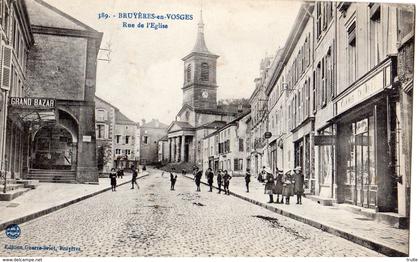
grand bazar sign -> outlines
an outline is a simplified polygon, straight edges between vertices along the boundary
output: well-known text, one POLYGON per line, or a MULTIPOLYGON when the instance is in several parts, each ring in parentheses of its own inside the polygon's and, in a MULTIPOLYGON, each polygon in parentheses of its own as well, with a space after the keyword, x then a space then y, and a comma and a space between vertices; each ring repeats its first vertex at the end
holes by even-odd
POLYGON ((10 97, 9 100, 9 104, 11 107, 22 108, 28 108, 30 109, 34 108, 39 109, 51 109, 55 108, 56 104, 56 100, 51 98, 43 98, 23 97, 10 97))

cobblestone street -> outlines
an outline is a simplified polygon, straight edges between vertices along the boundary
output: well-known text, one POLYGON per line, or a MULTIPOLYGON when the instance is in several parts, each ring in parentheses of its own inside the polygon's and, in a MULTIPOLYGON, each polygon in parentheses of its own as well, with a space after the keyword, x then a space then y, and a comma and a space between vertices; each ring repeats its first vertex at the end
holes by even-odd
POLYGON ((194 192, 195 188, 194 182, 179 176, 174 192, 169 190, 170 185, 167 173, 162 177, 160 172, 153 172, 147 177, 139 180, 140 190, 131 190, 128 184, 117 188, 116 192, 109 191, 21 225, 21 236, 16 240, 8 239, 3 231, 0 238, 1 248, 0 256, 173 256, 383 256, 378 253, 324 232, 307 225, 279 215, 231 196, 207 192, 208 188, 202 185, 202 192, 194 192), (13 250, 5 248, 12 245, 17 246, 55 246, 56 250, 45 251, 33 250, 13 250), (71 252, 59 250, 59 246, 80 248, 80 252, 71 252))

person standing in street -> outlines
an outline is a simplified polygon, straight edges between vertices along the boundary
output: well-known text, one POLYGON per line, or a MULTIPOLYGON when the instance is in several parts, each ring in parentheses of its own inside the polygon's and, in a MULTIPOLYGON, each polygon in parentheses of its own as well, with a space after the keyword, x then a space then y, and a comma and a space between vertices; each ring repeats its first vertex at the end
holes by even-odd
POLYGON ((202 191, 200 190, 200 186, 202 174, 202 170, 200 170, 197 168, 196 167, 196 172, 194 178, 197 189, 196 187, 196 190, 198 192, 202 191))
POLYGON ((267 179, 265 186, 265 194, 268 194, 269 196, 269 202, 267 203, 273 203, 273 195, 274 181, 274 177, 270 168, 267 168, 266 173, 266 181, 267 179))
POLYGON ((262 183, 265 181, 266 173, 265 166, 263 166, 263 168, 259 174, 258 177, 258 181, 262 183))
POLYGON ((282 191, 283 187, 283 170, 278 170, 280 169, 276 168, 276 172, 277 174, 275 180, 275 185, 273 189, 273 194, 277 194, 277 199, 276 203, 284 204, 283 199, 282 191), (282 195, 282 198, 280 202, 279 201, 279 196, 282 195))
POLYGON ((304 181, 304 176, 301 170, 301 167, 299 166, 295 168, 294 182, 295 181, 294 187, 294 191, 297 197, 297 203, 295 204, 302 204, 302 195, 304 192, 304 187, 303 189, 304 181))
POLYGON ((284 179, 282 195, 286 198, 286 205, 289 205, 290 203, 290 197, 294 195, 294 178, 291 170, 290 170, 284 175, 284 179))
POLYGON ((124 174, 124 172, 122 168, 118 168, 117 170, 117 174, 118 178, 123 178, 124 174))
POLYGON ((170 178, 171 186, 171 190, 174 190, 174 187, 177 179, 177 175, 176 174, 174 175, 173 173, 175 169, 176 168, 172 168, 172 172, 170 172, 170 178))
POLYGON ((214 176, 214 174, 211 168, 209 167, 207 171, 206 172, 206 176, 209 187, 209 192, 212 192, 212 187, 214 176))
POLYGON ((131 189, 134 189, 134 185, 136 185, 139 190, 139 186, 136 180, 137 180, 138 172, 136 168, 133 166, 135 165, 131 166, 132 174, 132 178, 131 182, 132 186, 131 189))
POLYGON ((225 194, 230 195, 229 187, 230 179, 233 177, 229 175, 227 170, 224 170, 223 181, 224 186, 225 194))
POLYGON ((110 175, 111 189, 112 191, 116 191, 117 178, 117 174, 114 167, 113 169, 112 167, 110 174, 110 175))
POLYGON ((248 167, 246 170, 245 178, 246 192, 249 192, 249 184, 251 180, 251 175, 250 170, 248 167))
POLYGON ((218 191, 219 189, 218 194, 220 194, 222 189, 221 190, 222 184, 222 179, 223 181, 222 174, 222 170, 219 169, 217 175, 217 177, 218 191))

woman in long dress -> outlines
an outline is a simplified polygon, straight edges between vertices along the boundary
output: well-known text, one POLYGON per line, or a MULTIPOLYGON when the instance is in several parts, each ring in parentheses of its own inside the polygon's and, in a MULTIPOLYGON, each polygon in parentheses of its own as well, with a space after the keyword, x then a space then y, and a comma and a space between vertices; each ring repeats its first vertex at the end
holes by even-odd
POLYGON ((277 175, 275 181, 275 185, 273 191, 273 193, 277 195, 277 199, 276 203, 284 204, 283 203, 283 197, 282 193, 283 189, 283 170, 279 170, 277 169, 276 171, 277 175), (282 195, 281 201, 279 203, 279 196, 282 195))
POLYGON ((282 194, 286 199, 286 204, 289 205, 290 203, 290 197, 294 195, 294 177, 291 170, 290 170, 284 175, 283 190, 282 194))

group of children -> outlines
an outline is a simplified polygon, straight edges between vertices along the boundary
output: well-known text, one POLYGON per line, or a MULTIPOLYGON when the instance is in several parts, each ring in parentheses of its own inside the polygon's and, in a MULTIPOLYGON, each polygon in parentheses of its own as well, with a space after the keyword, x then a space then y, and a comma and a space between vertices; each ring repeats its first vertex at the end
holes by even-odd
MULTIPOLYGON (((232 176, 230 175, 229 174, 227 170, 218 170, 216 178, 216 180, 218 187, 218 193, 220 194, 222 191, 222 186, 223 184, 223 189, 225 193, 225 194, 230 195, 229 184, 230 179, 231 180, 232 176)), ((201 179, 203 175, 203 171, 201 170, 197 167, 193 167, 193 173, 194 179, 196 186, 196 191, 199 192, 201 191, 200 185, 201 183, 201 179)), ((208 168, 205 174, 209 188, 209 192, 212 192, 215 173, 214 175, 212 168, 208 168)), ((171 190, 174 190, 175 183, 176 183, 177 176, 178 175, 174 174, 175 169, 173 167, 171 173, 170 171, 171 190)), ((182 174, 184 175, 187 173, 183 169, 182 174)))
MULTIPOLYGON (((292 170, 290 170, 284 174, 282 170, 276 169, 275 176, 270 168, 263 167, 263 169, 258 176, 258 180, 261 182, 265 182, 265 186, 264 193, 269 195, 269 203, 274 203, 274 195, 277 195, 277 199, 276 203, 283 204, 285 198, 285 204, 290 205, 290 197, 296 194, 297 198, 296 204, 302 204, 302 196, 304 192, 304 177, 299 166, 292 170), (281 196, 281 202, 280 199, 280 194, 281 196)), ((222 184, 224 192, 228 195, 230 194, 229 186, 232 176, 227 172, 229 171, 218 169, 216 178, 219 195, 222 191, 222 184)), ((201 191, 200 187, 203 171, 197 167, 193 167, 193 174, 197 192, 201 191)), ((209 186, 209 192, 212 192, 213 184, 215 175, 212 168, 208 168, 205 173, 206 178, 209 186)), ((250 168, 246 170, 245 178, 246 192, 249 192, 249 184, 251 180, 250 168)), ((171 190, 174 190, 177 176, 174 172, 175 168, 172 168, 172 172, 170 172, 171 190)), ((184 175, 187 173, 183 169, 182 174, 184 175)))
POLYGON ((282 170, 276 169, 276 178, 270 168, 265 168, 264 166, 260 175, 263 177, 265 176, 265 188, 264 193, 269 195, 269 203, 274 203, 274 195, 277 195, 277 199, 276 203, 283 204, 285 199, 285 204, 290 204, 290 197, 296 194, 297 198, 296 204, 302 204, 302 196, 304 192, 304 177, 301 171, 301 167, 297 166, 294 170, 290 170, 284 174, 282 170), (280 195, 282 196, 280 202, 280 195))
MULTIPOLYGON (((117 179, 118 178, 123 178, 124 176, 124 170, 121 168, 117 168, 119 169, 112 168, 109 176, 110 178, 111 186, 111 190, 115 192, 116 191, 117 179)), ((137 182, 138 170, 133 164, 130 169, 132 174, 132 177, 131 182, 132 186, 131 189, 134 189, 134 185, 136 185, 139 190, 139 186, 137 182)))

